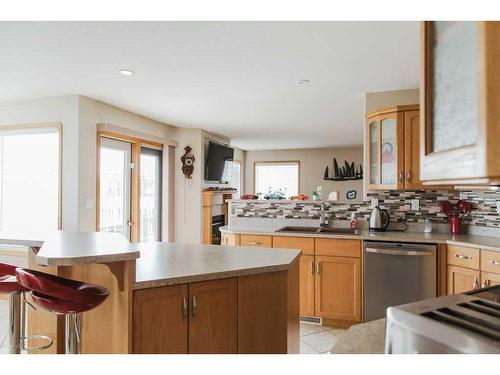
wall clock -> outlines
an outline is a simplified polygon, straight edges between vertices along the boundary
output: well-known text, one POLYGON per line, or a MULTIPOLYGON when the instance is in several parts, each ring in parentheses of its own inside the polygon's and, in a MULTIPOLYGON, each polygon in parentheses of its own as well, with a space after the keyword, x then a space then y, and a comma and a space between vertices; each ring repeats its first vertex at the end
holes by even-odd
POLYGON ((182 165, 182 171, 186 179, 192 179, 192 174, 194 170, 194 164, 195 158, 193 153, 191 152, 192 150, 190 146, 186 146, 184 149, 185 151, 184 155, 181 157, 182 165))

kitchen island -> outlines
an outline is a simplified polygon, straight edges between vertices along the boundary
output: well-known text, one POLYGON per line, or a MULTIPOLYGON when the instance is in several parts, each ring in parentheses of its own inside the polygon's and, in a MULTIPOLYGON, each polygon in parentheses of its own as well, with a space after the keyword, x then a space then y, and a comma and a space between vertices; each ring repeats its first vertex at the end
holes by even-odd
MULTIPOLYGON (((83 314, 82 353, 297 353, 299 349, 298 262, 300 251, 292 250, 236 248, 223 246, 192 245, 169 243, 131 244, 118 234, 104 233, 60 231, 41 240, 5 237, 0 242, 29 247, 29 267, 46 273, 105 286, 110 292, 108 299, 96 309, 83 314)), ((28 310, 28 334, 48 335, 55 340, 49 352, 61 354, 64 350, 64 318, 41 310, 28 310)))

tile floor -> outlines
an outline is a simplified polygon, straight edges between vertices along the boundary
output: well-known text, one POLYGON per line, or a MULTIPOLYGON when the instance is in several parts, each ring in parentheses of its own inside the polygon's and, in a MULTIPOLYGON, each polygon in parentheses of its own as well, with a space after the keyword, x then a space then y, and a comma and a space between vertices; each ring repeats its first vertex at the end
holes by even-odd
MULTIPOLYGON (((330 327, 326 327, 308 323, 300 322, 300 354, 313 354, 328 353, 328 352, 336 341, 339 335, 341 335, 346 330, 330 327)), ((8 323, 8 301, 0 298, 0 345, 3 341, 5 337, 7 341, 8 323)), ((4 343, 7 344, 0 348, 0 354, 8 353, 7 342, 4 343)))
POLYGON ((331 348, 335 343, 340 335, 346 330, 342 329, 301 322, 300 325, 300 354, 319 354, 328 353, 331 348))

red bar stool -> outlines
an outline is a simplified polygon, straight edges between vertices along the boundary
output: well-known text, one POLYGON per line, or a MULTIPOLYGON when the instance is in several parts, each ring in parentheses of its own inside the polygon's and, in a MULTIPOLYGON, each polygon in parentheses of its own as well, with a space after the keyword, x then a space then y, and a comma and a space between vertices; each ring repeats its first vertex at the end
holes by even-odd
POLYGON ((16 275, 19 284, 30 290, 33 300, 38 307, 59 315, 65 315, 65 327, 66 341, 65 350, 66 354, 77 354, 81 353, 81 324, 81 313, 97 308, 108 297, 109 293, 107 289, 101 286, 81 282, 52 275, 32 270, 17 268, 16 275))
POLYGON ((0 294, 9 294, 9 354, 20 354, 23 347, 23 340, 25 337, 25 302, 24 293, 29 290, 25 288, 18 283, 15 278, 15 274, 16 266, 4 263, 0 263, 0 294))

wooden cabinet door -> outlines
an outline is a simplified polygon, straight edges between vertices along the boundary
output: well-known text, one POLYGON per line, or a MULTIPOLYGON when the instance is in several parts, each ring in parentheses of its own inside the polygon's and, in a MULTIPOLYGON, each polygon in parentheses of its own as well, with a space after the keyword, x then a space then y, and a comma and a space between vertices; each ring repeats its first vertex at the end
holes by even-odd
POLYGON ((368 136, 367 147, 368 167, 366 169, 368 180, 368 185, 370 189, 373 189, 380 184, 380 159, 379 148, 380 137, 378 116, 374 116, 367 119, 367 132, 368 136))
POLYGON ((413 111, 406 111, 404 115, 405 145, 404 150, 405 168, 405 174, 404 178, 405 182, 405 189, 418 189, 423 187, 419 176, 420 176, 420 131, 419 120, 420 122, 419 110, 413 111))
POLYGON ((480 287, 480 271, 456 266, 448 266, 447 269, 448 278, 447 287, 448 291, 448 295, 461 293, 475 289, 480 287))
POLYGON ((187 309, 188 295, 188 288, 187 284, 138 290, 134 291, 133 338, 133 352, 143 354, 188 354, 188 313, 187 309))
POLYGON ((310 255, 301 255, 299 262, 299 286, 300 314, 302 316, 314 316, 315 311, 314 310, 314 287, 315 289, 314 280, 314 256, 310 255))
POLYGON ((215 353, 224 354, 237 353, 237 278, 228 278, 189 284, 189 353, 201 354, 204 353, 215 353))
POLYGON ((228 233, 222 233, 222 238, 221 245, 230 246, 239 246, 240 242, 240 235, 236 234, 228 233))
POLYGON ((315 311, 316 315, 324 318, 353 321, 361 321, 361 260, 356 258, 321 256, 316 256, 315 297, 315 311))
POLYGON ((500 285, 500 274, 496 274, 488 272, 481 272, 481 287, 488 287, 493 286, 500 285))

